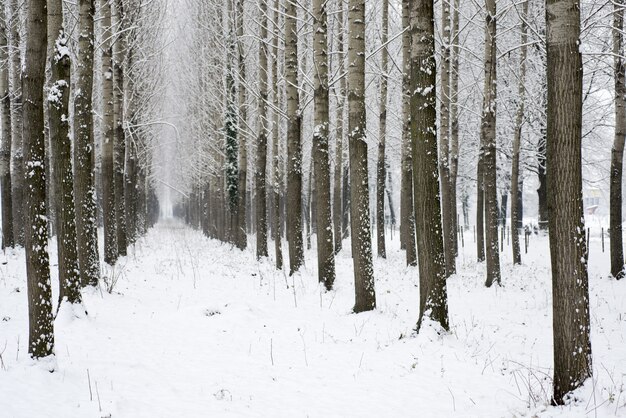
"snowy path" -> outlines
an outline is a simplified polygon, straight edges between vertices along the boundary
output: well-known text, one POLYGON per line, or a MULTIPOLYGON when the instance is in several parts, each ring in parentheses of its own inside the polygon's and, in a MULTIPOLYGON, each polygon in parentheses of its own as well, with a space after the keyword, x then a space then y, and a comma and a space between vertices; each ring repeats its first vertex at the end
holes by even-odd
MULTIPOLYGON (((273 269, 271 259, 257 264, 252 249, 242 253, 173 222, 166 222, 149 233, 117 271, 120 278, 111 295, 104 290, 85 294, 86 318, 56 318, 57 370, 54 374, 28 360, 23 350, 27 335, 26 293, 22 251, 7 255, 8 263, 0 267, 0 354, 0 417, 203 417, 226 416, 344 417, 349 416, 445 416, 490 417, 529 415, 563 416, 626 416, 626 373, 626 281, 619 283, 592 273, 592 305, 595 399, 591 383, 579 393, 584 400, 560 409, 544 407, 550 391, 551 361, 551 297, 546 239, 536 239, 524 266, 513 269, 508 261, 508 250, 503 257, 503 289, 484 289, 482 267, 474 267, 472 244, 459 256, 460 273, 449 281, 452 332, 442 337, 430 329, 417 337, 410 335, 418 315, 417 271, 405 268, 397 242, 390 243, 389 260, 375 262, 379 308, 374 312, 350 315, 353 299, 351 260, 343 252, 338 259, 338 278, 335 292, 319 292, 313 252, 307 252, 307 269, 292 279, 273 269)), ((608 254, 592 254, 592 272, 608 261, 608 254)))

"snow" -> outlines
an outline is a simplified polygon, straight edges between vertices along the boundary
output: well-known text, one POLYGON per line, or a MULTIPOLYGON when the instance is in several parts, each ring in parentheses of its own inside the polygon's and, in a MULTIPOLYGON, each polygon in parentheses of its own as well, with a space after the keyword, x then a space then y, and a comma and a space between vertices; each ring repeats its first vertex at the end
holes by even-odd
MULTIPOLYGON (((443 333, 434 324, 424 323, 419 336, 412 333, 417 320, 419 295, 417 268, 406 268, 396 235, 387 244, 388 260, 374 259, 378 308, 372 312, 350 314, 354 299, 352 264, 347 240, 337 259, 336 289, 327 293, 317 282, 315 248, 306 252, 306 267, 292 278, 273 268, 273 260, 256 261, 253 247, 243 252, 205 237, 175 221, 164 221, 148 233, 116 267, 114 289, 109 295, 105 287, 83 291, 84 307, 64 306, 56 320, 56 357, 35 363, 26 356, 27 310, 24 250, 9 250, 0 262, 0 312, 0 415, 10 417, 274 417, 421 416, 488 417, 535 416, 541 417, 626 416, 626 393, 622 393, 626 376, 626 282, 607 278, 608 253, 602 253, 599 239, 592 238, 590 286, 594 379, 576 393, 577 400, 564 407, 549 407, 552 374, 551 293, 547 237, 532 236, 528 255, 522 253, 524 265, 512 267, 507 244, 502 259, 502 287, 484 288, 484 266, 474 263, 475 246, 469 233, 458 259, 459 273, 448 281, 451 332, 443 333)), ((56 243, 51 242, 55 305, 57 296, 56 243)))

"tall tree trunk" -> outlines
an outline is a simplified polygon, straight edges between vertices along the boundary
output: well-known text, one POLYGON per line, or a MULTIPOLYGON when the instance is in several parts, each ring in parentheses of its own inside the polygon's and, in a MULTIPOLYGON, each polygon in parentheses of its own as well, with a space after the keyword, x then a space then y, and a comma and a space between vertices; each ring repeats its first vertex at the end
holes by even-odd
POLYGON ((450 188, 449 190, 451 203, 450 208, 451 210, 450 219, 452 226, 451 234, 453 237, 454 255, 458 256, 458 233, 459 227, 458 222, 457 199, 457 186, 459 155, 459 118, 458 114, 459 88, 459 63, 460 49, 459 42, 460 0, 454 0, 454 8, 452 12, 451 53, 451 66, 450 70, 451 74, 450 101, 450 145, 449 176, 450 188))
POLYGON ((313 151, 315 191, 316 195, 315 204, 318 268, 318 279, 328 289, 332 288, 335 278, 335 267, 330 184, 329 144, 329 96, 328 73, 328 41, 327 8, 328 0, 313 0, 312 5, 313 16, 314 78, 314 118, 313 151))
POLYGON ((59 293, 59 307, 65 301, 73 304, 81 302, 80 284, 80 275, 78 263, 75 206, 73 186, 74 181, 72 169, 71 140, 69 136, 69 105, 71 65, 69 51, 69 37, 64 30, 62 0, 48 0, 48 33, 49 41, 53 46, 50 62, 51 76, 51 85, 48 97, 48 107, 51 163, 52 167, 52 184, 56 197, 54 207, 56 220, 55 225, 56 229, 60 292, 59 293))
POLYGON ((112 266, 117 261, 117 242, 114 183, 114 138, 115 134, 114 113, 113 72, 111 29, 111 0, 100 0, 101 10, 102 40, 101 44, 102 52, 101 68, 102 76, 102 95, 103 111, 101 128, 102 132, 102 158, 101 162, 102 198, 102 211, 104 231, 104 262, 112 266))
POLYGON ((386 143, 387 104, 388 76, 388 50, 386 45, 388 41, 388 18, 389 0, 382 0, 382 23, 381 40, 383 47, 381 53, 380 105, 379 120, 378 156, 377 171, 376 206, 377 248, 378 256, 382 258, 386 258, 385 234, 385 193, 386 169, 385 149, 386 143))
POLYGON ((23 116, 28 123, 24 124, 23 139, 24 162, 27 169, 25 173, 25 185, 28 191, 24 205, 26 264, 29 313, 29 339, 28 352, 34 359, 54 355, 54 339, 51 284, 48 249, 48 223, 46 203, 46 196, 44 118, 44 90, 47 40, 46 0, 29 0, 26 31, 26 47, 23 90, 24 99, 23 116))
POLYGON ((440 80, 442 88, 440 106, 439 170, 441 189, 441 207, 443 220, 442 224, 444 237, 444 253, 446 265, 446 275, 449 276, 456 273, 455 247, 454 243, 455 237, 452 205, 457 205, 452 200, 450 173, 450 127, 451 81, 450 77, 451 69, 451 29, 452 23, 450 9, 450 0, 442 0, 441 6, 442 10, 442 54, 440 80))
POLYGON ((480 145, 477 166, 477 195, 476 218, 476 227, 477 261, 481 262, 485 261, 485 236, 484 232, 485 210, 484 204, 485 200, 484 181, 484 149, 482 145, 480 145))
POLYGON ((239 190, 238 145, 237 137, 238 133, 237 124, 236 90, 235 77, 236 49, 237 45, 235 23, 236 19, 233 10, 233 0, 225 0, 227 4, 227 13, 229 17, 229 30, 228 34, 226 58, 227 62, 225 86, 226 90, 225 140, 226 168, 225 166, 226 188, 228 199, 228 233, 230 242, 236 245, 238 236, 238 221, 239 193, 246 192, 239 190))
POLYGON ((554 388, 553 403, 563 404, 565 395, 581 386, 592 375, 591 355, 587 253, 582 196, 582 169, 581 165, 582 127, 582 86, 583 74, 582 57, 579 49, 580 25, 580 6, 578 0, 546 0, 546 29, 548 82, 547 155, 549 199, 549 233, 552 272, 553 304, 554 368, 554 388))
POLYGON ((365 0, 349 0, 348 25, 349 40, 348 47, 348 94, 349 116, 349 132, 348 136, 350 152, 351 204, 351 234, 355 280, 355 300, 354 313, 375 309, 376 303, 373 266, 372 261, 368 175, 368 152, 366 132, 365 75, 365 0))
POLYGON ((417 248, 419 261, 420 299, 420 311, 417 327, 418 331, 426 317, 437 323, 445 330, 449 329, 447 301, 446 278, 440 199, 440 188, 438 176, 437 140, 436 129, 436 70, 435 53, 434 10, 433 0, 412 0, 410 13, 411 53, 411 132, 413 147, 415 209, 417 248))
POLYGON ((527 0, 523 2, 521 18, 521 28, 520 73, 518 85, 518 99, 519 101, 516 116, 512 155, 511 188, 511 233, 513 264, 521 264, 521 256, 518 225, 520 220, 520 216, 518 204, 518 196, 520 192, 520 158, 521 140, 525 108, 525 91, 526 69, 527 45, 528 38, 527 33, 528 30, 526 20, 528 15, 529 1, 527 0))
POLYGON ((74 177, 78 254, 81 280, 83 285, 97 285, 100 275, 99 257, 97 242, 97 219, 96 210, 94 176, 92 91, 93 85, 94 29, 94 17, 95 9, 94 0, 79 0, 79 21, 78 25, 79 35, 76 88, 74 96, 74 177))
MULTIPOLYGON (((334 183, 333 200, 333 215, 335 247, 334 249, 336 254, 342 249, 343 233, 343 213, 342 184, 344 164, 344 113, 346 81, 345 77, 341 77, 335 90, 336 104, 335 151, 334 183)), ((336 71, 337 74, 343 74, 345 57, 344 54, 344 37, 343 39, 344 14, 342 0, 338 0, 337 23, 336 71)))
POLYGON ((620 279, 624 276, 624 265, 622 219, 622 187, 624 146, 626 138, 626 65, 623 58, 624 49, 623 42, 624 0, 617 0, 614 4, 613 45, 615 90, 615 134, 612 152, 610 179, 610 240, 611 262, 611 273, 615 278, 620 279))
POLYGON ((402 36, 403 69, 402 84, 403 97, 402 98, 402 124, 401 201, 401 236, 401 240, 406 251, 406 263, 410 266, 417 266, 417 261, 415 226, 414 196, 413 177, 413 157, 411 131, 411 127, 410 123, 411 115, 410 103, 411 99, 411 35, 408 29, 410 24, 410 0, 402 0, 402 26, 405 30, 402 36))
POLYGON ((280 0, 274 0, 274 10, 273 17, 274 23, 272 52, 273 50, 272 69, 273 109, 273 127, 272 132, 273 154, 273 224, 273 230, 275 245, 276 269, 283 269, 282 241, 281 228, 281 213, 280 206, 282 187, 283 183, 282 179, 281 164, 282 159, 279 153, 279 141, 280 117, 279 112, 280 106, 278 80, 278 72, 279 50, 280 26, 279 22, 280 16, 279 10, 280 4, 280 0))
POLYGON ((289 250, 290 274, 298 271, 304 262, 302 228, 302 169, 301 128, 301 114, 299 106, 298 73, 297 22, 297 7, 295 1, 287 0, 285 6, 285 45, 284 49, 285 59, 285 76, 288 126, 287 134, 287 235, 289 250))
POLYGON ((10 66, 11 110, 11 149, 12 171, 11 175, 12 181, 12 205, 13 229, 15 244, 24 246, 24 193, 25 189, 22 134, 23 134, 22 93, 22 71, 20 26, 21 28, 20 9, 23 3, 19 0, 11 0, 11 28, 9 40, 10 66))
POLYGON ((257 245, 256 252, 257 258, 268 257, 267 234, 267 209, 266 186, 267 150, 267 102, 268 98, 267 83, 268 64, 267 66, 268 44, 269 40, 267 34, 267 4, 266 0, 260 0, 259 3, 261 16, 260 29, 259 66, 259 95, 258 104, 259 122, 258 131, 256 182, 256 203, 257 245))
POLYGON ((2 142, 0 146, 0 191, 2 226, 2 249, 15 246, 13 230, 11 176, 10 170, 11 154, 11 104, 9 82, 9 72, 10 60, 8 52, 7 53, 9 44, 8 39, 10 29, 8 25, 9 21, 6 11, 4 3, 0 8, 0 135, 2 142))
POLYGON ((490 287, 494 282, 500 284, 499 240, 498 231, 497 173, 496 148, 496 101, 497 87, 496 64, 496 0, 485 0, 487 15, 487 28, 485 36, 485 86, 481 132, 481 141, 483 148, 483 174, 485 214, 485 227, 487 271, 486 286, 490 287))
MULTIPOLYGON (((114 184, 116 237, 117 251, 120 256, 127 256, 127 238, 125 212, 124 179, 124 167, 126 148, 125 144, 126 140, 124 125, 124 70, 123 66, 126 35, 122 33, 120 33, 113 45, 113 63, 114 77, 113 81, 114 97, 114 125, 115 129, 114 136, 114 184)), ((126 30, 126 21, 124 17, 123 0, 114 0, 114 22, 118 31, 126 30)))
POLYGON ((247 244, 246 214, 247 180, 247 130, 246 77, 246 71, 243 44, 244 0, 237 0, 236 7, 236 20, 238 60, 238 81, 239 120, 238 129, 239 149, 238 194, 236 242, 237 247, 242 250, 246 248, 247 244))

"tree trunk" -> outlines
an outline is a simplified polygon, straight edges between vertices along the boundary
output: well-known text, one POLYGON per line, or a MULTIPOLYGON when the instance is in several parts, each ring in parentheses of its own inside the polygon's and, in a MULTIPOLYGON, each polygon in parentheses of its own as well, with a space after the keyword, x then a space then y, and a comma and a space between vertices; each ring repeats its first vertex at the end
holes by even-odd
POLYGON ((622 219, 622 187, 624 146, 626 138, 626 65, 623 58, 623 40, 624 0, 617 0, 614 5, 613 46, 615 89, 615 134, 612 152, 610 179, 610 229, 611 273, 615 278, 620 279, 624 276, 624 265, 622 219))
POLYGON ((47 40, 46 0, 29 0, 26 33, 26 47, 23 90, 24 103, 23 116, 28 123, 24 124, 23 141, 24 161, 27 168, 25 175, 25 184, 27 191, 24 204, 26 264, 29 313, 29 339, 28 352, 34 359, 54 355, 54 338, 52 304, 52 295, 48 249, 48 223, 46 203, 46 196, 44 118, 44 90, 47 40))
POLYGON ((402 104, 402 137, 401 210, 401 241, 406 251, 406 263, 410 266, 417 266, 417 259, 415 229, 414 194, 413 179, 413 156, 412 149, 411 128, 410 124, 411 114, 410 106, 411 94, 410 80, 411 76, 411 35, 408 29, 410 24, 410 0, 402 0, 402 26, 405 30, 402 36, 403 65, 402 88, 403 93, 402 104))
POLYGON ((273 231, 275 244, 276 268, 280 270, 283 268, 282 241, 281 228, 281 194, 283 187, 281 164, 282 159, 279 153, 279 141, 280 117, 278 109, 280 109, 278 78, 279 43, 280 33, 280 26, 279 22, 280 16, 279 12, 280 0, 274 0, 274 11, 273 16, 274 22, 273 41, 272 78, 273 100, 274 109, 273 112, 273 128, 272 132, 273 154, 273 181, 274 185, 273 190, 273 231))
POLYGON ((238 53, 238 81, 239 120, 238 129, 239 148, 238 195, 237 215, 236 246, 241 250, 245 249, 247 245, 246 221, 247 173, 247 131, 246 74, 245 60, 243 46, 243 32, 244 0, 237 0, 236 7, 236 21, 238 53))
POLYGON ((528 30, 526 21, 528 14, 529 0, 523 2, 521 18, 521 28, 520 73, 518 85, 518 107, 516 115, 514 136, 512 153, 511 190, 511 230, 512 248, 513 264, 521 264, 521 255, 518 224, 521 219, 518 206, 518 196, 520 192, 520 158, 521 140, 524 117, 525 105, 525 91, 526 69, 527 45, 528 39, 527 32, 528 30))
POLYGON ((385 198, 386 164, 385 154, 386 138, 387 108, 388 73, 388 51, 386 45, 388 41, 388 18, 389 0, 382 0, 382 27, 381 40, 383 47, 381 53, 380 105, 379 120, 378 156, 377 171, 376 206, 377 248, 378 256, 382 258, 386 258, 385 232, 385 198))
POLYGON ((102 74, 102 110, 103 114, 101 127, 102 133, 101 177, 102 181, 102 209, 104 237, 104 262, 112 266, 117 261, 117 243, 114 182, 114 137, 115 133, 114 114, 113 73, 111 30, 111 0, 100 0, 100 7, 102 31, 102 40, 101 44, 102 52, 101 68, 102 74))
POLYGON ((236 40, 235 19, 233 12, 233 2, 230 0, 226 0, 229 19, 229 27, 226 58, 227 58, 225 83, 226 91, 225 139, 226 168, 225 166, 226 185, 225 185, 228 197, 228 227, 225 229, 228 231, 229 241, 233 244, 237 244, 238 232, 239 229, 238 222, 239 193, 243 192, 239 188, 238 149, 238 140, 236 96, 235 71, 234 68, 236 60, 236 50, 237 44, 236 40))
POLYGON ((285 59, 285 70, 287 113, 288 122, 287 133, 287 234, 289 249, 290 275, 298 271, 304 262, 302 227, 302 169, 301 128, 301 115, 299 105, 298 74, 297 22, 297 7, 295 2, 288 0, 285 4, 285 45, 284 49, 285 59))
POLYGON ((459 41, 460 0, 454 0, 454 8, 452 14, 451 52, 452 54, 451 60, 450 117, 450 168, 449 173, 451 209, 450 219, 452 226, 452 230, 451 234, 453 237, 454 255, 458 256, 458 235, 459 227, 458 222, 457 199, 457 187, 459 152, 459 119, 458 115, 459 85, 459 60, 460 52, 459 41))
MULTIPOLYGON (((124 34, 119 34, 117 40, 113 45, 114 93, 114 125, 115 129, 114 136, 114 184, 116 237, 117 251, 120 256, 127 256, 127 237, 125 213, 124 178, 124 167, 126 148, 125 144, 126 140, 124 125, 124 70, 123 65, 125 49, 126 45, 125 41, 126 37, 124 34)), ((114 5, 114 22, 119 31, 126 29, 126 21, 124 17, 124 12, 122 0, 115 0, 114 5)))
POLYGON ((434 10, 433 0, 412 0, 410 13, 411 53, 411 132, 413 147, 415 212, 420 288, 420 310, 417 328, 418 332, 426 317, 437 323, 445 330, 449 330, 446 282, 446 272, 440 200, 440 188, 438 176, 437 138, 436 131, 436 70, 435 53, 434 10))
POLYGON ((0 136, 2 140, 0 147, 0 191, 2 226, 2 249, 15 246, 13 230, 11 176, 10 170, 11 154, 11 104, 9 82, 9 67, 10 61, 8 51, 9 44, 8 39, 9 34, 8 19, 6 12, 6 8, 3 4, 0 8, 0 136))
POLYGON ((446 277, 456 274, 455 237, 452 205, 457 205, 452 200, 450 173, 450 127, 451 81, 450 77, 451 67, 451 25, 450 0, 442 0, 442 52, 440 81, 442 90, 441 94, 440 109, 439 167, 439 173, 441 188, 441 207, 443 220, 442 224, 444 237, 444 252, 446 268, 446 277))
POLYGON ((313 0, 312 5, 313 16, 314 78, 314 118, 313 151, 315 191, 315 205, 318 266, 318 279, 328 290, 332 289, 335 278, 335 266, 330 184, 329 139, 329 96, 328 73, 328 50, 327 0, 313 0))
POLYGON ((477 262, 485 262, 485 246, 484 223, 485 217, 484 202, 485 198, 484 187, 484 149, 480 144, 477 166, 477 195, 476 218, 476 228, 477 262))
POLYGON ((100 275, 99 257, 97 242, 97 223, 94 177, 92 92, 93 86, 94 28, 94 17, 95 9, 94 0, 79 0, 79 38, 76 87, 74 98, 74 178, 78 254, 81 280, 83 285, 97 285, 100 275))
POLYGON ((62 0, 48 0, 48 38, 53 47, 50 59, 51 77, 51 85, 48 97, 48 107, 51 162, 52 166, 52 186, 55 192, 56 199, 54 207, 56 222, 57 246, 60 290, 59 295, 59 306, 65 301, 72 304, 81 302, 80 283, 80 276, 78 263, 75 208, 71 148, 71 140, 69 136, 69 111, 70 77, 71 70, 69 50, 69 38, 64 29, 62 0))
POLYGON ((266 186, 267 150, 267 102, 268 98, 267 83, 267 76, 268 68, 267 63, 268 47, 267 43, 269 40, 267 36, 267 4, 266 0, 259 0, 261 19, 260 26, 259 67, 259 81, 258 118, 259 120, 258 131, 256 181, 256 216, 257 232, 256 236, 257 246, 256 251, 257 259, 268 256, 267 235, 267 209, 266 186))
POLYGON ((348 25, 349 40, 348 47, 348 94, 349 116, 349 131, 348 138, 350 151, 351 207, 351 234, 355 280, 355 305, 353 309, 356 313, 375 309, 376 303, 371 244, 368 174, 368 152, 366 132, 365 75, 365 0, 349 0, 348 25))
POLYGON ((581 386, 592 375, 591 356, 587 254, 582 197, 581 147, 582 143, 582 87, 583 73, 582 58, 579 48, 580 26, 580 9, 578 0, 546 0, 546 29, 548 83, 547 154, 549 200, 549 233, 552 272, 553 304, 554 368, 554 388, 553 403, 563 405, 565 395, 581 386))
MULTIPOLYGON (((344 111, 346 82, 345 77, 341 77, 338 83, 339 87, 335 89, 336 104, 335 153, 334 185, 333 198, 333 218, 334 224, 335 254, 342 250, 343 232, 343 213, 342 184, 344 164, 344 111)), ((339 2, 337 14, 337 36, 336 57, 337 67, 335 71, 338 74, 344 74, 344 40, 343 35, 344 27, 344 16, 343 5, 339 2)))
POLYGON ((538 164, 537 169, 539 184, 539 188, 537 189, 538 197, 538 218, 539 228, 545 231, 548 227, 549 214, 548 197, 548 184, 547 173, 546 146, 547 138, 545 135, 538 139, 537 150, 537 156, 538 164))
POLYGON ((10 9, 12 22, 9 41, 10 65, 11 109, 11 149, 12 171, 11 175, 12 181, 12 205, 13 229, 15 244, 24 246, 24 200, 25 180, 22 137, 23 131, 22 96, 22 63, 20 54, 21 42, 20 30, 21 22, 19 15, 19 10, 22 4, 21 0, 12 0, 10 9))
POLYGON ((497 87, 496 64, 496 0, 485 0, 487 15, 487 28, 485 38, 485 86, 481 132, 481 141, 483 148, 483 154, 484 202, 486 250, 487 273, 486 286, 490 287, 494 283, 500 284, 499 240, 498 229, 497 175, 496 140, 496 101, 497 87))

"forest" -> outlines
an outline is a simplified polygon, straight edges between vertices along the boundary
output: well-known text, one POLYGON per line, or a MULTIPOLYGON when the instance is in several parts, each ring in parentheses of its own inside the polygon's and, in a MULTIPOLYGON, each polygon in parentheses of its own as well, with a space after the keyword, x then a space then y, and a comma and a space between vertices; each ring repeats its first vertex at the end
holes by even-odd
POLYGON ((626 139, 626 89, 625 0, 0 0, 0 417, 577 417, 626 417, 626 266, 624 250, 623 158, 626 139))

